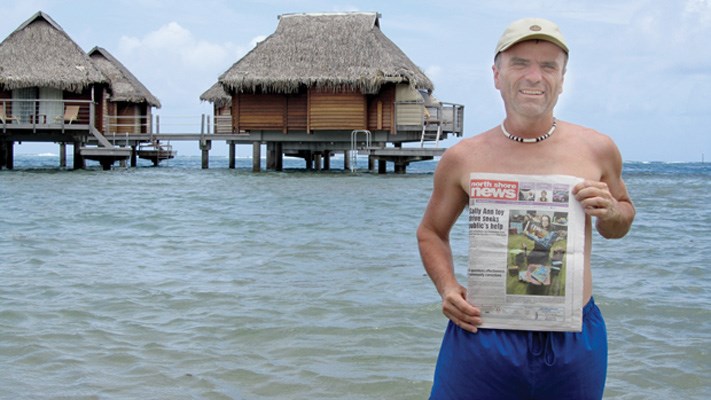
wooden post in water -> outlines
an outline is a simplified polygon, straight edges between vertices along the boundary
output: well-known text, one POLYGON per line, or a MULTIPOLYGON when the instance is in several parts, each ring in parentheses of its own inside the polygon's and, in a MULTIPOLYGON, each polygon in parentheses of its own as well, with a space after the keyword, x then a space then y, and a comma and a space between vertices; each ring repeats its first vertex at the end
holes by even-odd
POLYGON ((304 155, 305 167, 307 171, 309 171, 313 170, 313 162, 314 158, 313 151, 306 151, 304 155))
POLYGON ((211 148, 211 141, 207 140, 201 140, 200 145, 201 152, 202 156, 201 158, 202 164, 202 169, 208 169, 209 167, 209 151, 211 148))
POLYGON ((386 174, 387 170, 387 161, 383 159, 378 159, 378 174, 386 174))
POLYGON ((252 145, 252 172, 260 172, 261 166, 260 167, 261 149, 261 144, 262 143, 254 141, 252 145))
POLYGON ((229 162, 228 160, 229 165, 229 169, 235 169, 236 163, 235 164, 236 152, 236 145, 234 141, 230 141, 229 143, 228 141, 228 148, 229 152, 228 154, 229 162))
POLYGON ((80 150, 81 146, 81 142, 77 141, 75 141, 73 145, 73 167, 75 170, 78 169, 84 169, 85 167, 85 163, 83 158, 81 155, 80 150))
POLYGON ((267 142, 266 147, 266 169, 269 170, 276 170, 276 161, 275 163, 276 155, 275 157, 276 147, 275 142, 267 142))
POLYGON ((64 142, 60 142, 62 143, 59 143, 59 165, 62 169, 66 168, 66 163, 67 159, 66 158, 66 143, 64 142))
POLYGON ((283 171, 283 143, 281 142, 275 142, 275 171, 279 172, 283 171))
POLYGON ((401 159, 399 159, 395 161, 394 172, 397 174, 405 174, 406 172, 406 168, 408 164, 407 162, 401 159))
POLYGON ((137 167, 137 145, 133 144, 135 145, 131 145, 130 165, 134 168, 137 167))
POLYGON ((201 132, 200 147, 202 155, 201 159, 202 163, 202 169, 209 169, 209 151, 211 148, 211 141, 204 139, 205 131, 205 125, 206 123, 205 118, 205 114, 201 114, 201 132))
POLYGON ((267 153, 266 168, 267 170, 282 171, 283 169, 283 146, 282 142, 268 142, 267 145, 267 153))
POLYGON ((14 142, 10 141, 12 142, 6 142, 5 155, 5 165, 8 170, 12 170, 14 167, 14 142))
POLYGON ((317 171, 321 171, 322 167, 322 155, 320 152, 314 154, 314 162, 315 170, 317 171))

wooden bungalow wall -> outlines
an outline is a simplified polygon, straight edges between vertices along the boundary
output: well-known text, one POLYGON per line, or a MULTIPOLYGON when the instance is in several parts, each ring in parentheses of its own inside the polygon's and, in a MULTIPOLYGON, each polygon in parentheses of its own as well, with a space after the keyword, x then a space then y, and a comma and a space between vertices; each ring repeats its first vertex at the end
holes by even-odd
POLYGON ((0 105, 5 104, 6 109, 4 110, 7 115, 8 116, 12 115, 12 104, 10 100, 12 99, 12 93, 13 92, 2 89, 0 89, 0 105))
POLYGON ((312 130, 347 130, 366 129, 367 124, 366 101, 366 96, 360 93, 339 93, 312 91, 309 98, 309 125, 312 130))
POLYGON ((291 95, 287 96, 287 130, 298 131, 302 132, 306 130, 308 125, 308 96, 304 93, 299 95, 291 95))
MULTIPOLYGON (((91 93, 91 89, 86 89, 83 93, 79 94, 64 91, 63 97, 66 105, 72 105, 70 99, 80 100, 84 100, 88 101, 92 99, 91 93)), ((82 124, 88 124, 90 117, 89 103, 77 103, 80 107, 77 121, 82 124)), ((101 111, 101 105, 96 103, 95 110, 96 126, 101 126, 101 117, 100 119, 101 111)))
POLYGON ((255 94, 241 93, 233 95, 231 112, 234 128, 238 131, 266 130, 270 131, 295 132, 326 130, 346 130, 365 129, 390 131, 393 127, 394 104, 395 92, 394 86, 388 86, 380 94, 367 96, 357 92, 312 91, 295 94, 255 94))
POLYGON ((116 102, 107 102, 106 105, 108 112, 107 116, 110 125, 109 129, 110 133, 150 133, 151 114, 148 105, 144 103, 116 102))
POLYGON ((389 131, 395 134, 394 127, 394 114, 395 88, 392 84, 384 87, 378 95, 374 96, 370 96, 368 103, 368 125, 367 129, 371 131, 389 131))
POLYGON ((283 130, 286 126, 285 121, 287 100, 285 96, 276 94, 240 94, 238 101, 232 103, 239 106, 238 112, 233 114, 237 115, 240 130, 283 130))

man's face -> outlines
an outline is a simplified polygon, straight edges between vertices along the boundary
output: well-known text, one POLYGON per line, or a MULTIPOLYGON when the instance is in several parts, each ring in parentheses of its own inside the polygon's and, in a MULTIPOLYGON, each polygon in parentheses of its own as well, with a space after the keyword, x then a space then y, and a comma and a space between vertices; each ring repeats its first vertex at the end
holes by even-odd
POLYGON ((562 90, 567 57, 563 50, 554 44, 541 40, 529 40, 517 44, 501 53, 493 68, 496 88, 500 91, 508 113, 530 118, 552 114, 553 109, 562 90))

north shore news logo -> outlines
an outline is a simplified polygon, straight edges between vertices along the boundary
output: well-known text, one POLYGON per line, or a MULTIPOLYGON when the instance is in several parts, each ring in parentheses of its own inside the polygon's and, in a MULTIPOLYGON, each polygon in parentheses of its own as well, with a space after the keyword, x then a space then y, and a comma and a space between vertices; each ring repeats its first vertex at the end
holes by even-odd
POLYGON ((470 197, 477 199, 511 200, 518 200, 518 193, 519 183, 515 181, 489 180, 487 179, 472 179, 470 182, 470 197))

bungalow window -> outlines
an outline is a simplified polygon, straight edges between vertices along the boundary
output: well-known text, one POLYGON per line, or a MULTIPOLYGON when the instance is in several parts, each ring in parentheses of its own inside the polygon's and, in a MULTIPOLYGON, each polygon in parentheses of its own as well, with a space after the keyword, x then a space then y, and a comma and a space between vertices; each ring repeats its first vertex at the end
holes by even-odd
POLYGON ((19 123, 31 123, 32 118, 35 114, 35 101, 38 97, 38 91, 36 87, 29 87, 27 88, 14 89, 12 92, 12 114, 19 119, 19 123))

